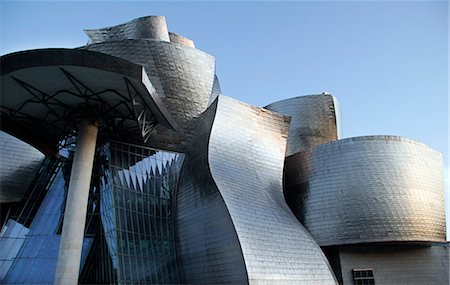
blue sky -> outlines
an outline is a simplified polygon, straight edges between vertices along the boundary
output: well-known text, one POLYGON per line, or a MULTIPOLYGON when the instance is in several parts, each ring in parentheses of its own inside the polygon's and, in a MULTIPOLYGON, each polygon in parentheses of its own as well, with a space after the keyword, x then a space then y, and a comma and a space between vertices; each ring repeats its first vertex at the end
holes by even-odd
POLYGON ((100 2, 39 2, 4 1, 0 3, 1 29, 1 54, 27 49, 51 47, 76 47, 86 43, 87 39, 82 30, 119 24, 140 16, 151 15, 165 15, 170 30, 195 40, 197 48, 216 56, 217 71, 224 94, 255 105, 263 106, 275 101, 295 96, 329 92, 338 98, 341 108, 344 137, 380 134, 400 135, 422 142, 443 153, 448 178, 448 107, 448 1, 380 2, 342 1, 322 2, 133 2, 104 1, 100 2))

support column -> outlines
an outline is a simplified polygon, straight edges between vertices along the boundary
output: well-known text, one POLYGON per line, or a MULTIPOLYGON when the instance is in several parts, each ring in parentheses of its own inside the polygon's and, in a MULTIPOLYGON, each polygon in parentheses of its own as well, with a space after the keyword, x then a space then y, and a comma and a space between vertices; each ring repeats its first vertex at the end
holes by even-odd
POLYGON ((74 155, 69 184, 64 216, 64 219, 61 238, 54 285, 67 284, 78 284, 82 246, 83 242, 87 208, 89 191, 96 145, 98 126, 88 121, 83 121, 80 125, 77 138, 76 149, 74 155))

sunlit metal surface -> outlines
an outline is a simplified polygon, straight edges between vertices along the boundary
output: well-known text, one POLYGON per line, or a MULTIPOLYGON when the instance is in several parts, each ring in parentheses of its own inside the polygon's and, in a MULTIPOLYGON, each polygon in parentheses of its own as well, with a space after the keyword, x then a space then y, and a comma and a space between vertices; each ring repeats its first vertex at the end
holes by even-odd
POLYGON ((265 107, 270 110, 291 117, 291 123, 289 129, 289 133, 286 154, 287 156, 314 146, 336 140, 340 138, 340 120, 339 111, 336 98, 328 94, 312 95, 296 97, 272 103, 265 107))
POLYGON ((157 93, 173 117, 184 131, 187 137, 177 137, 169 130, 156 127, 156 132, 152 133, 149 140, 153 147, 160 147, 178 151, 182 150, 179 146, 185 147, 191 138, 191 133, 194 127, 194 121, 207 107, 213 88, 215 68, 215 61, 214 57, 200 50, 186 46, 162 41, 146 39, 133 39, 88 45, 83 48, 108 54, 125 59, 134 63, 142 65, 145 69, 149 78, 157 93))
POLYGON ((188 155, 188 159, 183 167, 178 196, 177 220, 182 263, 188 283, 237 284, 247 283, 252 284, 296 284, 306 283, 323 284, 334 284, 335 280, 327 261, 319 247, 293 215, 284 200, 282 190, 282 176, 287 132, 289 119, 261 108, 254 107, 227 97, 219 96, 216 103, 211 106, 201 119, 201 124, 196 133, 198 139, 188 155))
POLYGON ((119 40, 143 38, 154 39, 164 41, 170 41, 166 23, 165 17, 161 16, 147 16, 132 20, 126 23, 110 27, 95 29, 86 29, 85 31, 90 39, 90 43, 98 43, 108 41, 115 41, 119 40))
POLYGON ((322 246, 374 242, 407 241, 440 242, 445 241, 445 221, 443 171, 443 162, 441 154, 423 144, 405 138, 394 136, 371 136, 346 139, 318 146, 310 150, 295 154, 286 158, 286 197, 292 209, 315 239, 322 246))
POLYGON ((175 43, 183 45, 190 47, 195 48, 195 45, 193 41, 185 37, 172 32, 169 32, 170 41, 171 43, 175 43))

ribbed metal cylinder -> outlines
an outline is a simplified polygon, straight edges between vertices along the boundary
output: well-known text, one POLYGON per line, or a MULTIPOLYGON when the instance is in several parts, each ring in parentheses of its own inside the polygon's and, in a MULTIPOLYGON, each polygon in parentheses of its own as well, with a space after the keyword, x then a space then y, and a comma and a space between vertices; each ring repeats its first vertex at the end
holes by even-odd
POLYGON ((443 171, 443 160, 441 154, 425 145, 405 138, 394 136, 369 136, 341 140, 318 146, 309 150, 294 154, 286 159, 285 173, 286 197, 292 210, 321 246, 375 242, 401 242, 412 241, 429 242, 434 241, 438 242, 445 241, 445 221, 443 171))

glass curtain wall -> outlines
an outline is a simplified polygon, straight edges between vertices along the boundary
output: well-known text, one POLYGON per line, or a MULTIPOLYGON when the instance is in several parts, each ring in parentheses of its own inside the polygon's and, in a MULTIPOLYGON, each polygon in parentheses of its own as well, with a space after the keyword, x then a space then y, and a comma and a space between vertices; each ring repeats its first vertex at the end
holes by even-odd
POLYGON ((173 284, 179 283, 179 275, 175 247, 173 201, 184 155, 176 153, 164 151, 118 142, 112 142, 103 148, 101 154, 105 162, 101 180, 100 203, 101 220, 105 239, 117 280, 118 284, 173 284))
MULTIPOLYGON (((65 200, 67 193, 68 177, 67 173, 70 169, 71 159, 61 158, 57 160, 46 158, 24 198, 13 214, 7 220, 0 233, 0 284, 51 284, 54 280, 60 240, 60 231, 62 224, 65 200)), ((82 265, 93 239, 87 236, 83 242, 82 265)))

